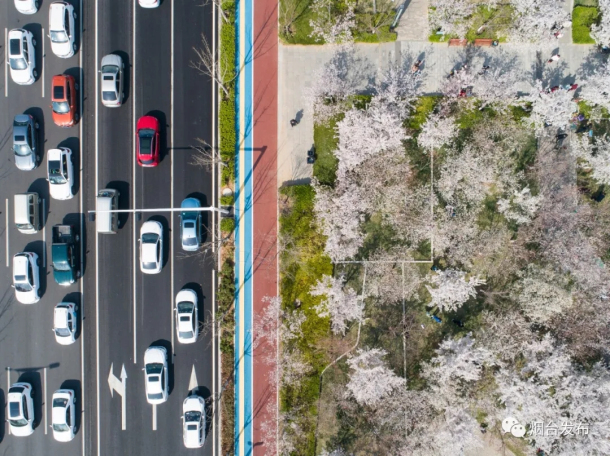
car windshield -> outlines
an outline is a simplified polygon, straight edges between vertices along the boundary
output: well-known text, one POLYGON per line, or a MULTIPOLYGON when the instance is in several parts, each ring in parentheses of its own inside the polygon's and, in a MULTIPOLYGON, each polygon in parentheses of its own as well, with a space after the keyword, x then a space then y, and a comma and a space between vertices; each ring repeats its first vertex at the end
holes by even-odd
POLYGON ((149 393, 148 396, 149 399, 154 400, 162 399, 163 398, 163 394, 161 393, 149 393))
POLYGON ((27 63, 24 58, 19 57, 17 58, 10 58, 10 65, 11 69, 16 70, 23 70, 27 68, 27 63))
POLYGON ((70 271, 71 268, 70 267, 69 263, 66 261, 56 261, 54 262, 53 263, 53 269, 57 271, 70 271))
POLYGON ((193 303, 189 302, 179 302, 177 305, 178 313, 192 313, 193 307, 194 307, 193 303))
POLYGON ((197 244, 197 238, 193 236, 194 237, 190 237, 186 236, 183 239, 183 244, 186 246, 192 246, 197 244))
POLYGON ((50 37, 52 42, 57 43, 64 43, 69 41, 69 38, 65 31, 61 30, 62 31, 55 31, 51 30, 50 33, 50 37))
POLYGON ((159 238, 159 237, 157 234, 153 233, 147 233, 142 235, 141 240, 142 243, 156 243, 159 238))
POLYGON ((117 99, 116 93, 113 91, 103 91, 102 94, 102 99, 105 101, 116 101, 117 99))
POLYGON ((151 129, 143 129, 138 132, 140 144, 140 155, 151 155, 152 153, 151 146, 153 137, 155 132, 151 129))
POLYGON ((27 292, 32 290, 32 288, 28 281, 27 282, 27 277, 24 275, 17 275, 14 277, 14 281, 15 289, 20 292, 27 292))
POLYGON ((53 184, 62 184, 67 182, 65 178, 61 172, 61 165, 60 161, 53 161, 48 161, 48 175, 49 181, 53 184))
POLYGON ((101 70, 102 74, 110 74, 114 75, 118 73, 119 69, 116 65, 104 65, 101 70))
POLYGON ((62 337, 66 337, 70 336, 70 331, 66 328, 55 328, 55 332, 57 336, 62 337))
POLYGON ((55 113, 62 114, 68 113, 70 111, 70 107, 68 103, 69 102, 63 101, 58 102, 53 100, 52 104, 52 108, 55 113))
POLYGON ((30 147, 26 144, 14 144, 14 145, 13 149, 16 155, 24 157, 29 156, 32 152, 30 147))
POLYGON ((185 413, 185 421, 188 422, 199 422, 201 418, 201 413, 196 411, 190 411, 185 413))
POLYGON ((64 423, 65 424, 61 424, 53 423, 53 430, 57 432, 67 432, 70 430, 68 425, 64 423))
POLYGON ((149 374, 159 374, 162 372, 163 368, 163 364, 157 363, 150 363, 145 366, 146 373, 149 374))
POLYGON ((179 337, 185 339, 189 339, 193 337, 193 332, 191 331, 179 331, 179 337))

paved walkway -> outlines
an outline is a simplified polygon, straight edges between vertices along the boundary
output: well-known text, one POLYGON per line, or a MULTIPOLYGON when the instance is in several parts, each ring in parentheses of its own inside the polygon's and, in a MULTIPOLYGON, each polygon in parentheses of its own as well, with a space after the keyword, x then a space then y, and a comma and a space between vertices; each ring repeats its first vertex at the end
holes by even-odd
MULTIPOLYGON (((410 55, 414 58, 423 59, 424 81, 422 85, 422 93, 437 93, 441 83, 451 69, 470 58, 478 65, 490 58, 501 55, 512 56, 516 58, 515 64, 529 72, 533 81, 537 69, 542 68, 552 84, 578 82, 577 72, 590 53, 594 59, 600 58, 592 46, 559 43, 558 51, 562 60, 551 65, 545 62, 550 55, 537 55, 536 46, 504 44, 496 48, 470 48, 449 47, 445 44, 435 44, 427 42, 414 42, 398 41, 394 43, 356 45, 358 53, 369 60, 372 65, 371 77, 375 77, 375 69, 385 67, 390 60, 402 55, 410 55)), ((278 186, 291 182, 306 181, 312 177, 312 165, 306 164, 306 152, 313 143, 313 116, 304 105, 303 96, 304 88, 311 84, 314 72, 323 66, 333 54, 333 46, 287 46, 279 44, 279 72, 278 165, 278 186), (289 122, 299 111, 303 111, 303 116, 299 125, 290 128, 289 122)))
POLYGON ((429 0, 405 0, 406 8, 395 30, 397 33, 398 41, 427 41, 429 33, 428 13, 429 5, 429 0))
POLYGON ((263 296, 277 296, 277 153, 278 59, 277 2, 273 0, 240 0, 237 4, 236 24, 237 36, 237 60, 242 70, 239 75, 236 94, 237 130, 235 216, 236 220, 235 243, 235 279, 236 283, 235 308, 235 454, 241 456, 273 454, 276 448, 277 394, 275 386, 269 383, 269 371, 275 367, 265 364, 263 353, 276 353, 275 343, 261 344, 253 348, 253 329, 263 310, 263 296))

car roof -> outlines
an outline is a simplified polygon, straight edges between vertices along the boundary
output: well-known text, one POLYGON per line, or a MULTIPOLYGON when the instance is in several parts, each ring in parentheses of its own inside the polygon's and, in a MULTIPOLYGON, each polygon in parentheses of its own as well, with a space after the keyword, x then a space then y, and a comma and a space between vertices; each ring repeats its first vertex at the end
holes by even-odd
POLYGON ((21 253, 14 255, 13 264, 13 269, 14 275, 26 275, 27 273, 28 258, 26 254, 21 253))
POLYGON ((23 29, 13 29, 9 31, 8 35, 8 39, 21 39, 26 33, 27 32, 23 29))
POLYGON ((67 4, 64 2, 55 2, 50 4, 49 11, 50 30, 64 30, 63 21, 63 13, 66 8, 67 4))
POLYGON ((147 263, 155 263, 158 261, 156 244, 148 243, 143 243, 141 250, 142 251, 141 258, 142 262, 147 263))
POLYGON ((58 307, 56 306, 54 310, 54 328, 67 328, 69 309, 62 307, 58 307))

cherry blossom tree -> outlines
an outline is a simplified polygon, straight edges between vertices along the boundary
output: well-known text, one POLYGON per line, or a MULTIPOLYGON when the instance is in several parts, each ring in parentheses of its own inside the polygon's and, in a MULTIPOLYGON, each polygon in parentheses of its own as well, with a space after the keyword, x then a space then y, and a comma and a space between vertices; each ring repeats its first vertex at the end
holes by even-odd
POLYGON ((598 24, 594 23, 591 26, 591 31, 590 36, 595 40, 598 45, 603 46, 610 46, 610 0, 598 0, 598 9, 601 14, 601 19, 598 24))
POLYGON ((560 87, 553 91, 551 88, 544 87, 542 81, 537 80, 534 89, 528 99, 532 104, 532 109, 531 120, 537 129, 541 129, 548 126, 559 128, 564 128, 568 126, 571 116, 576 110, 576 105, 574 101, 573 92, 560 87))
POLYGON ((532 196, 529 187, 525 187, 520 191, 515 191, 511 197, 506 199, 502 198, 498 200, 498 211, 504 215, 508 219, 513 221, 519 225, 530 223, 540 206, 542 198, 540 195, 532 196))
POLYGON ((465 36, 470 24, 469 20, 476 8, 476 3, 469 0, 432 0, 430 3, 429 19, 430 33, 434 33, 439 29, 447 35, 456 35, 463 38, 465 36))
POLYGON ((375 88, 375 95, 370 103, 374 106, 377 105, 382 109, 390 111, 394 113, 399 117, 404 119, 412 109, 420 93, 422 81, 422 76, 421 72, 413 72, 411 67, 414 60, 408 52, 403 51, 397 61, 391 61, 384 69, 379 72, 375 88))
POLYGON ((346 361, 351 369, 349 377, 349 381, 346 386, 349 395, 355 399, 359 404, 369 406, 375 406, 395 389, 405 387, 405 380, 394 373, 391 369, 387 367, 383 359, 387 353, 385 350, 376 348, 371 349, 368 348, 364 349, 359 349, 356 353, 346 361))
POLYGON ((347 324, 352 321, 361 321, 363 318, 364 304, 361 299, 353 289, 344 287, 346 279, 342 276, 338 278, 325 275, 317 283, 309 292, 313 296, 323 296, 325 297, 319 305, 315 309, 320 317, 324 317, 329 316, 331 321, 331 329, 336 334, 345 334, 347 328, 347 324))
POLYGON ((515 42, 531 42, 544 45, 551 45, 557 40, 553 35, 554 27, 562 25, 570 19, 568 12, 563 9, 563 2, 559 0, 511 0, 511 4, 515 12, 512 26, 508 32, 509 40, 515 42))
POLYGON ((476 287, 485 284, 485 281, 477 277, 471 277, 466 281, 466 273, 458 270, 447 269, 447 270, 438 271, 430 277, 429 281, 435 288, 425 285, 431 295, 432 299, 429 305, 438 307, 440 311, 453 311, 457 309, 472 297, 477 297, 476 287))
MULTIPOLYGON (((605 62, 590 73, 585 75, 585 80, 580 92, 580 97, 585 100, 590 104, 600 106, 606 109, 610 109, 610 62, 605 62)), ((610 20, 610 11, 608 17, 610 20)))
POLYGON ((445 145, 450 144, 456 136, 458 131, 458 128, 453 117, 448 117, 438 113, 432 113, 421 127, 421 131, 417 137, 417 142, 420 147, 429 152, 434 151, 445 145))
POLYGON ((312 31, 309 36, 327 44, 339 44, 353 41, 352 30, 356 25, 354 9, 355 5, 351 2, 347 2, 345 11, 337 14, 334 10, 336 2, 332 0, 314 0, 310 6, 316 19, 309 20, 312 31))
POLYGON ((574 156, 584 161, 585 167, 591 169, 591 176, 600 183, 606 185, 610 184, 610 141, 606 135, 597 137, 593 141, 583 135, 574 139, 571 143, 571 151, 574 156))

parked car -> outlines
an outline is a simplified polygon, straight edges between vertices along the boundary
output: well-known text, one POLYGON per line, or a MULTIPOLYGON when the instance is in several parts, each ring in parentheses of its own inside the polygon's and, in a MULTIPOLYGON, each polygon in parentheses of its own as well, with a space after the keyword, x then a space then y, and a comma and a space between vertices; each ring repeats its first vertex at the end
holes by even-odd
POLYGON ((162 268, 163 258, 163 228, 160 222, 150 220, 141 225, 140 236, 140 264, 141 272, 147 274, 156 274, 160 272, 162 268))
POLYGON ((54 392, 52 398, 52 422, 51 427, 53 431, 53 436, 56 441, 63 442, 68 442, 74 439, 75 433, 75 408, 76 398, 74 390, 68 389, 61 389, 54 392))
POLYGON ((10 433, 14 436, 23 437, 31 435, 34 431, 33 425, 35 416, 33 401, 33 389, 31 384, 26 382, 19 382, 14 384, 9 388, 8 395, 8 420, 10 433))
POLYGON ((8 61, 11 77, 16 84, 23 85, 29 85, 34 83, 38 75, 36 70, 35 49, 36 41, 33 37, 32 32, 22 29, 13 29, 8 34, 8 61))
POLYGON ((198 300, 197 295, 192 289, 182 289, 176 296, 176 305, 175 309, 176 317, 176 329, 178 341, 181 343, 187 344, 196 342, 199 333, 198 314, 198 300))
POLYGON ((191 197, 183 200, 181 204, 180 223, 180 234, 182 249, 186 251, 196 251, 201 247, 202 229, 202 212, 188 209, 196 209, 202 207, 200 202, 197 198, 191 197))
POLYGON ((183 440, 186 448, 199 448, 203 446, 205 439, 206 417, 205 406, 205 402, 203 398, 197 395, 190 395, 183 401, 183 413, 182 417, 183 423, 183 440))
POLYGON ((78 306, 76 304, 68 302, 60 302, 55 306, 54 311, 53 330, 57 342, 61 345, 69 345, 75 342, 78 324, 77 315, 78 306))
POLYGON ((52 261, 53 275, 56 282, 60 285, 67 286, 75 282, 80 275, 76 261, 76 253, 79 237, 72 226, 68 225, 54 225, 52 231, 52 261))
POLYGON ((34 14, 38 11, 39 5, 39 0, 14 0, 15 8, 16 6, 17 11, 23 14, 29 15, 34 14))
POLYGON ((15 116, 13 123, 13 148, 15 164, 18 169, 25 171, 35 169, 38 165, 40 158, 38 151, 39 144, 38 135, 39 125, 31 115, 25 114, 20 114, 15 116))
POLYGON ((40 300, 39 290, 40 286, 39 269, 40 262, 37 254, 33 252, 21 252, 14 255, 13 260, 13 286, 15 290, 16 300, 23 304, 34 304, 40 300))
POLYGON ((49 7, 49 37, 51 41, 51 48, 54 54, 61 58, 69 58, 73 56, 77 49, 75 41, 75 20, 77 16, 72 5, 66 2, 60 1, 51 3, 49 7))
POLYGON ((161 346, 151 346, 146 351, 144 356, 145 386, 146 397, 149 404, 159 404, 165 402, 168 397, 168 375, 167 350, 161 346))
POLYGON ((47 179, 49 183, 49 192, 52 198, 59 200, 67 200, 73 197, 74 172, 73 168, 72 153, 71 149, 64 147, 56 149, 50 149, 47 153, 47 179))
POLYGON ((78 86, 73 76, 61 74, 52 77, 51 92, 52 110, 53 120, 56 125, 62 127, 70 127, 75 125, 79 119, 79 113, 77 112, 76 97, 76 93, 78 86))
POLYGON ((110 54, 103 57, 101 61, 101 100, 103 105, 109 107, 117 107, 121 106, 124 98, 123 77, 124 64, 121 57, 115 54, 110 54))
POLYGON ((160 145, 160 127, 158 119, 152 116, 143 116, 138 120, 136 128, 136 158, 139 165, 145 167, 153 167, 158 165, 159 161, 160 145))
POLYGON ((144 8, 157 8, 160 4, 160 0, 137 0, 139 1, 139 5, 144 8))

